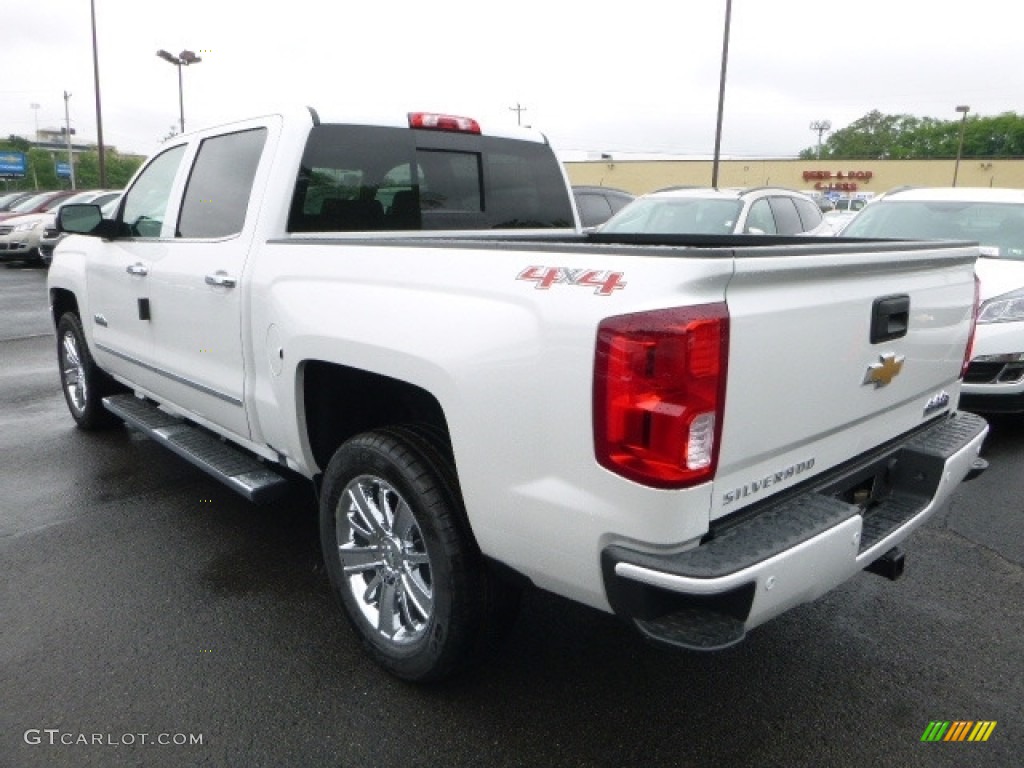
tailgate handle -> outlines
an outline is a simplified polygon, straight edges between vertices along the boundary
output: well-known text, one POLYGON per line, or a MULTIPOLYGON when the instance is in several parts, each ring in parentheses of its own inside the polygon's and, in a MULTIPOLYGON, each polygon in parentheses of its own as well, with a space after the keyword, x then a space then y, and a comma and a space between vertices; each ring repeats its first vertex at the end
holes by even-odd
POLYGON ((907 334, 909 323, 910 297, 904 294, 877 298, 873 302, 871 323, 870 342, 874 344, 900 338, 907 334))

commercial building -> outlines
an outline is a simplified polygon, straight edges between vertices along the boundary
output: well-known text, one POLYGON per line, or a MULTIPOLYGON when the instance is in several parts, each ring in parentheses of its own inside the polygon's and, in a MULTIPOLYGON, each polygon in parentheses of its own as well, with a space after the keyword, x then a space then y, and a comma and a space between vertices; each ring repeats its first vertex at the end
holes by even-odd
MULTIPOLYGON (((899 186, 952 186, 955 164, 953 159, 929 160, 863 160, 731 159, 719 161, 719 187, 778 186, 801 190, 835 191, 848 196, 878 194, 899 186)), ((606 186, 641 194, 672 186, 710 186, 713 164, 711 160, 630 160, 603 154, 600 159, 564 162, 571 184, 606 186)), ((1024 188, 1024 159, 970 159, 961 159, 957 173, 957 186, 1024 188)))

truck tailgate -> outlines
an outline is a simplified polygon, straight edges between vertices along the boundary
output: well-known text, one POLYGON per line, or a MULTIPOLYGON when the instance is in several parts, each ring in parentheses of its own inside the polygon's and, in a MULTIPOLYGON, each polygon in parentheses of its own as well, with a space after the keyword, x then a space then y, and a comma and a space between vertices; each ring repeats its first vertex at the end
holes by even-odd
POLYGON ((725 411, 711 519, 722 517, 872 449, 956 407, 959 395, 959 378, 972 322, 970 307, 975 290, 974 269, 976 247, 893 243, 885 247, 857 243, 844 252, 816 253, 814 248, 738 249, 734 275, 726 292, 730 318, 730 346, 725 411))

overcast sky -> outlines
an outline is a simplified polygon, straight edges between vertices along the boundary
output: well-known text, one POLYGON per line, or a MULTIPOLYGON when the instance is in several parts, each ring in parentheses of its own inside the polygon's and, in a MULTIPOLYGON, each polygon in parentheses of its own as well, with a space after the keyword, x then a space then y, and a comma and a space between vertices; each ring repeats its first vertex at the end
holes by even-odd
MULTIPOLYGON (((631 0, 614 3, 572 0, 496 2, 457 0, 391 0, 351 3, 340 0, 289 0, 267 3, 210 0, 95 0, 104 140, 124 152, 149 154, 178 122, 178 79, 175 67, 155 56, 157 50, 195 50, 203 62, 183 70, 186 128, 190 130, 264 113, 282 105, 311 105, 324 111, 429 110, 474 116, 484 127, 516 125, 515 105, 523 105, 522 123, 543 131, 567 160, 605 151, 623 159, 633 155, 708 155, 713 152, 726 0, 631 0)), ((956 105, 969 104, 972 114, 1024 113, 1024 3, 1019 0, 733 0, 722 146, 723 157, 793 156, 818 140, 810 121, 827 119, 839 129, 872 110, 954 120, 956 105)), ((0 137, 64 125, 64 91, 71 92, 70 115, 77 140, 96 141, 96 124, 89 0, 38 0, 5 4, 0 67, 0 137)))

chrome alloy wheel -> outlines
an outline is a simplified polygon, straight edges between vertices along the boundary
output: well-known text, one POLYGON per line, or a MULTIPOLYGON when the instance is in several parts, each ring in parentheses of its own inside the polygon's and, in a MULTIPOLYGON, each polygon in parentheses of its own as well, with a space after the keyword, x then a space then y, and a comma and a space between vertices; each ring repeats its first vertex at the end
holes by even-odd
POLYGON ((407 645, 420 639, 426 633, 434 608, 430 561, 420 529, 408 504, 391 484, 378 477, 362 474, 349 482, 340 496, 336 510, 337 551, 348 588, 363 617, 383 637, 398 645, 407 645))
POLYGON ((85 365, 82 359, 75 335, 69 330, 64 333, 61 344, 60 366, 63 385, 68 397, 68 401, 76 411, 80 413, 84 411, 87 405, 88 394, 85 365))

